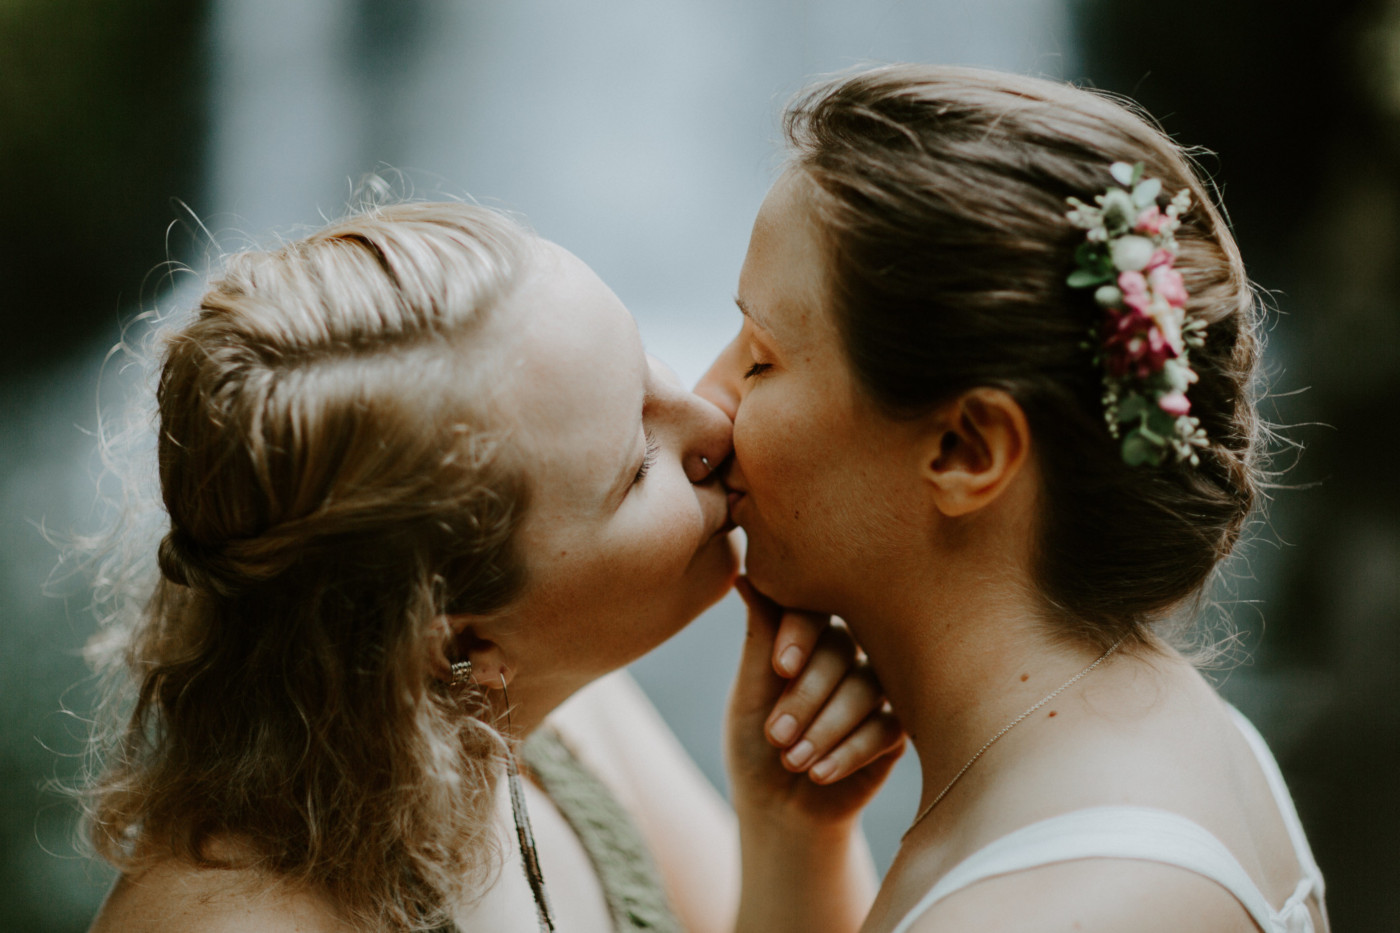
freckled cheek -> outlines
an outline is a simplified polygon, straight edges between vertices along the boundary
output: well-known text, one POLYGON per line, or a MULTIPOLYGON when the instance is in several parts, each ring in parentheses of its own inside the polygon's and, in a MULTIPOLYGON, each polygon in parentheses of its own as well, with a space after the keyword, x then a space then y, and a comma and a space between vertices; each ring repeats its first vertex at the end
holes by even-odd
POLYGON ((699 503, 688 483, 663 498, 667 501, 648 510, 644 521, 638 522, 618 537, 620 556, 644 578, 664 578, 687 565, 706 531, 705 520, 699 503))
POLYGON ((805 447, 804 436, 808 433, 802 425, 780 418, 755 418, 736 421, 733 434, 735 457, 747 489, 758 498, 768 498, 794 487, 809 470, 810 456, 805 447))

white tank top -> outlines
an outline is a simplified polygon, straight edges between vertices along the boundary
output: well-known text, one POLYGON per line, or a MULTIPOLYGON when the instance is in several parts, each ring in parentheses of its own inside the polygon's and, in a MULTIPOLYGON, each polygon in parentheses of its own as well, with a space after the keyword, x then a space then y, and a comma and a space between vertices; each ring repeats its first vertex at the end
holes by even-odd
POLYGON ((1144 860, 1176 866, 1210 879, 1235 896, 1263 933, 1316 933, 1307 902, 1311 899, 1322 909, 1324 885, 1280 770, 1261 736, 1248 720, 1231 707, 1231 713, 1259 761, 1287 829, 1304 875, 1283 905, 1275 911, 1227 847, 1203 827, 1175 813, 1143 807, 1111 806, 1074 811, 1025 826, 979 849, 944 875, 894 929, 893 933, 905 933, 921 915, 942 899, 980 880, 1051 864, 1089 858, 1116 858, 1144 860))

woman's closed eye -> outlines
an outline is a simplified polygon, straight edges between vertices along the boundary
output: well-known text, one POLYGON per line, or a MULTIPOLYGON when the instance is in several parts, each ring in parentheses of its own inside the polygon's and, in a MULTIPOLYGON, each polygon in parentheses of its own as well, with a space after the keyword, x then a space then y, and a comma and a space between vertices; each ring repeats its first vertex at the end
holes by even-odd
POLYGON ((649 430, 645 432, 646 448, 643 460, 634 478, 634 485, 641 482, 645 477, 655 462, 660 448, 652 432, 649 430))
POLYGON ((772 364, 755 362, 749 368, 743 375, 743 379, 750 379, 762 374, 771 368, 772 364))

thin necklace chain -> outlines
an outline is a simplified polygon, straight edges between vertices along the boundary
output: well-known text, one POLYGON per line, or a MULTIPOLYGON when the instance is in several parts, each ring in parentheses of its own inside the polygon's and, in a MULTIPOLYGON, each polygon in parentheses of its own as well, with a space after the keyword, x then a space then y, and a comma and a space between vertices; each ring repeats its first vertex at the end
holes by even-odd
POLYGON ((929 805, 919 812, 901 838, 901 842, 934 809, 964 775, 983 755, 996 742, 1031 715, 1097 668, 1112 655, 1124 640, 1120 638, 1093 662, 1019 715, 988 740, 954 776, 929 805))

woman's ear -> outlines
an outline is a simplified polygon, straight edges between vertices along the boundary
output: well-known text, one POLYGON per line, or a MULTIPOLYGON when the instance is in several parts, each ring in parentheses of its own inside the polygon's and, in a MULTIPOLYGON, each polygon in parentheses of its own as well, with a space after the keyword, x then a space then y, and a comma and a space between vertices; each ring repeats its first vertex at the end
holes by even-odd
POLYGON ((455 662, 470 661, 472 665, 471 681, 484 689, 499 688, 510 683, 515 673, 499 644, 481 635, 483 617, 470 614, 439 615, 435 620, 434 633, 430 638, 430 665, 434 676, 445 682, 452 682, 451 665, 455 662))
POLYGON ((971 514, 996 500, 1019 473, 1030 451, 1030 431, 1024 411, 1010 394, 1000 389, 978 388, 964 393, 938 410, 931 418, 929 444, 922 461, 923 476, 930 484, 936 506, 942 514, 953 517, 971 514))

